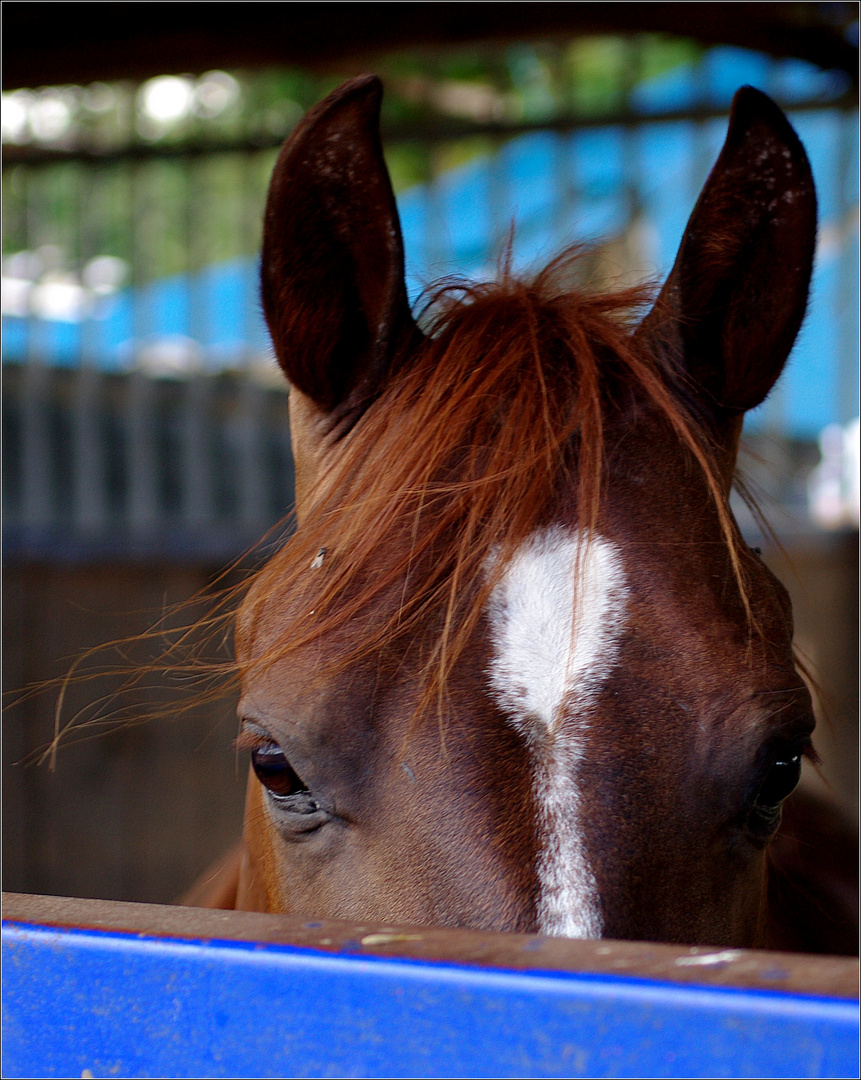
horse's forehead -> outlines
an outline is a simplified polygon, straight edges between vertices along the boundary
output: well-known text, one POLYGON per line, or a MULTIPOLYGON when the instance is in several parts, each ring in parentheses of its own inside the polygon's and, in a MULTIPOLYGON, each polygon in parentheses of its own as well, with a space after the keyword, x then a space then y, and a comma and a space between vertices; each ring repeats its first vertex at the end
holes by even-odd
POLYGON ((625 627, 628 608, 628 592, 622 556, 617 545, 598 535, 587 536, 583 530, 556 525, 536 532, 514 553, 490 599, 488 614, 494 657, 489 675, 496 698, 518 727, 526 716, 541 728, 542 734, 553 735, 567 712, 580 711, 615 665, 618 640, 625 627), (571 702, 572 694, 582 700, 571 702))
POLYGON ((291 605, 296 601, 282 585, 283 571, 280 557, 276 556, 258 571, 237 612, 235 633, 237 657, 241 665, 277 648, 289 616, 291 605))
MULTIPOLYGON (((287 707, 306 719, 325 708, 326 700, 342 696, 357 703, 370 688, 385 680, 385 669, 376 649, 363 650, 362 645, 404 592, 397 583, 372 599, 368 609, 315 634, 315 621, 325 617, 325 606, 319 607, 313 591, 308 596, 301 587, 291 589, 284 586, 284 566, 278 555, 257 574, 236 614, 235 651, 242 675, 243 693, 252 697, 262 712, 281 712, 287 707)), ((322 572, 317 558, 307 564, 305 572, 311 579, 322 572)))
POLYGON ((661 494, 650 508, 647 489, 634 514, 623 490, 613 491, 596 530, 589 534, 563 514, 553 526, 536 531, 514 554, 487 607, 494 661, 489 673, 492 691, 508 714, 530 715, 551 735, 564 716, 587 715, 598 693, 611 680, 620 689, 627 681, 641 696, 650 686, 663 687, 661 693, 679 691, 689 707, 705 721, 717 701, 723 706, 788 682, 797 686, 791 651, 792 623, 787 593, 759 559, 746 555, 742 583, 736 578, 731 541, 724 533, 707 492, 695 492, 694 499, 681 499, 678 488, 661 494))

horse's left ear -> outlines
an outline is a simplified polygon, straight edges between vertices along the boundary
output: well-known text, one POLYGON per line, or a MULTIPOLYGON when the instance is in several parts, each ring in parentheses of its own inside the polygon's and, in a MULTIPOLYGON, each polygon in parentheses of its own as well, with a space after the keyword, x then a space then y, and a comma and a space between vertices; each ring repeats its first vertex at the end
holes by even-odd
POLYGON ((735 94, 725 144, 688 222, 675 263, 655 305, 637 332, 668 350, 685 375, 703 395, 717 422, 735 417, 763 401, 780 374, 802 322, 806 306, 816 241, 816 197, 806 152, 783 113, 766 95, 746 86, 735 94))
POLYGON ((306 114, 281 151, 271 181, 265 215, 261 271, 262 302, 278 360, 291 385, 300 390, 327 419, 330 427, 355 418, 373 399, 397 363, 420 336, 411 315, 406 294, 402 237, 395 201, 381 147, 379 121, 382 84, 375 76, 361 76, 344 84, 306 114))

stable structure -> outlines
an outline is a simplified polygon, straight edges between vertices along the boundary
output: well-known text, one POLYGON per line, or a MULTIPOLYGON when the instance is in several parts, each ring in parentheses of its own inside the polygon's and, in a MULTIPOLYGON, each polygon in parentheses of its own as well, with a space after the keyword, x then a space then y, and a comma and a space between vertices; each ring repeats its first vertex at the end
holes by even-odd
MULTIPOLYGON (((322 1076, 858 1076, 858 961, 844 959, 339 923, 125 903, 7 895, 4 899, 4 1076, 322 1076)), ((252 252, 268 172, 284 129, 263 140, 101 149, 32 144, 7 147, 8 192, 21 194, 21 253, 43 252, 39 268, 19 259, 15 277, 44 306, 7 317, 4 383, 4 540, 18 563, 7 579, 9 685, 57 675, 56 659, 75 651, 59 633, 87 622, 91 643, 143 629, 96 630, 94 610, 150 607, 150 591, 188 594, 280 517, 291 500, 285 393, 261 379, 253 261, 213 264, 203 211, 219 196, 252 252), (98 362, 102 306, 77 321, 47 316, 81 300, 119 308, 116 324, 131 347, 119 367, 98 362), (115 250, 102 210, 117 204, 131 209, 131 280, 111 293, 115 250), (152 281, 158 245, 187 233, 197 242, 178 278, 152 281), (179 295, 180 326, 159 323, 160 289, 179 295), (219 316, 246 331, 237 350, 211 330, 219 316), (68 205, 67 235, 49 233, 42 211, 68 205), (51 249, 66 244, 81 255, 72 266, 50 264, 51 249), (225 304, 221 271, 239 277, 225 304), (223 184, 209 168, 230 159, 223 184), (126 577, 132 600, 116 600, 126 577)), ((813 312, 813 347, 834 413, 823 419, 800 377, 787 400, 774 399, 767 439, 780 437, 779 416, 803 421, 803 440, 778 442, 786 463, 774 499, 803 506, 806 492, 793 480, 815 463, 817 427, 830 419, 844 423, 857 413, 857 8, 846 4, 744 4, 587 4, 435 4, 339 6, 337 20, 319 20, 319 5, 222 5, 205 26, 196 5, 174 5, 170 21, 153 5, 57 5, 48 24, 37 6, 18 4, 5 13, 4 86, 20 88, 298 61, 348 73, 371 66, 382 48, 655 30, 771 54, 763 79, 798 68, 798 58, 823 68, 806 97, 787 76, 764 83, 805 128, 827 196, 822 250, 824 314, 813 312)), ((574 215, 595 226, 586 235, 639 246, 653 270, 662 257, 641 225, 652 203, 683 217, 682 181, 638 186, 638 168, 670 125, 692 151, 684 186, 698 187, 730 99, 710 98, 696 79, 712 70, 705 60, 691 78, 691 99, 640 103, 624 89, 622 109, 590 118, 581 111, 515 123, 447 121, 430 130, 389 130, 389 151, 423 140, 423 184, 400 194, 418 284, 435 259, 480 272, 511 219, 505 192, 516 178, 535 202, 533 220, 565 240, 574 215), (446 233, 463 245, 484 221, 467 193, 476 192, 493 228, 469 250, 432 248, 446 233), (565 196, 549 208, 533 173, 550 162, 565 196), (483 142, 488 153, 447 169, 470 140, 483 142), (586 150, 603 139, 613 153, 590 160, 586 150)), ((56 774, 13 768, 4 783, 4 868, 14 887, 129 896, 176 895, 181 872, 193 876, 238 829, 242 792, 225 747, 234 723, 229 715, 176 732, 125 731, 72 750, 56 774), (98 857, 113 863, 104 883, 49 875, 85 872, 98 857), (180 818, 210 837, 212 852, 191 834, 174 844, 180 818), (186 782, 193 763, 204 768, 196 791, 186 782)), ((850 692, 838 701, 837 727, 856 733, 857 527, 793 539, 807 589, 794 599, 803 641, 832 689, 841 675, 850 692)), ((7 723, 3 769, 24 759, 52 733, 53 709, 7 723)), ((850 743, 832 753, 846 792, 856 788, 850 743)), ((536 256, 545 241, 521 219, 536 256)), ((727 94, 758 75, 735 73, 727 94)), ((651 93, 672 91, 672 79, 656 79, 651 93)))
POLYGON ((5 895, 4 904, 3 1076, 142 1076, 591 1077, 857 1077, 859 1045, 858 960, 637 943, 581 941, 451 930, 313 921, 296 917, 5 895))

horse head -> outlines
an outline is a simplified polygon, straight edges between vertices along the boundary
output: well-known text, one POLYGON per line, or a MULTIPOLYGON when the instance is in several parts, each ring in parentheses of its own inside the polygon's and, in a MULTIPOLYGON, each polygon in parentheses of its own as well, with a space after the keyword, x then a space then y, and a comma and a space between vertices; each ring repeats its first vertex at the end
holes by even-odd
POLYGON ((312 915, 599 937, 748 945, 764 941, 766 855, 810 744, 814 722, 809 695, 793 664, 791 610, 786 592, 740 536, 728 504, 743 414, 763 401, 780 374, 804 315, 815 243, 816 198, 806 154, 782 112, 764 95, 747 87, 736 94, 725 144, 693 211, 670 275, 645 316, 642 293, 588 294, 571 288, 571 258, 559 260, 528 281, 505 272, 496 284, 442 288, 418 327, 407 302, 401 229, 378 135, 380 82, 366 76, 347 83, 308 113, 281 151, 269 192, 262 259, 262 297, 277 357, 290 385, 290 418, 297 477, 296 534, 256 575, 237 617, 236 643, 242 683, 240 744, 252 750, 239 906, 312 915))

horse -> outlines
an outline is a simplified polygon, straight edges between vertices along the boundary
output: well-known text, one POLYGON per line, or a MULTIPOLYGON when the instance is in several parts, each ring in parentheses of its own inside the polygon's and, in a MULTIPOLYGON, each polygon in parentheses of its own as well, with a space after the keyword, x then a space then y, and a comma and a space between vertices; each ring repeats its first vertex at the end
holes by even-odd
POLYGON ((254 576, 235 618, 235 649, 241 682, 239 746, 251 751, 243 842, 202 904, 330 918, 737 947, 794 946, 773 864, 783 805, 798 783, 803 758, 816 762, 811 695, 794 662, 789 595, 738 531, 729 502, 744 414, 761 403, 778 379, 804 317, 816 241, 816 195, 806 152, 781 110, 761 92, 745 86, 734 97, 726 140, 691 215, 673 267, 659 292, 576 289, 577 254, 568 252, 528 279, 513 274, 508 256, 495 283, 443 282, 417 317, 407 301, 400 223, 378 133, 382 83, 364 75, 347 82, 308 112, 281 149, 267 198, 261 264, 262 303, 278 362, 290 385, 289 413, 296 472, 296 533, 254 576))

